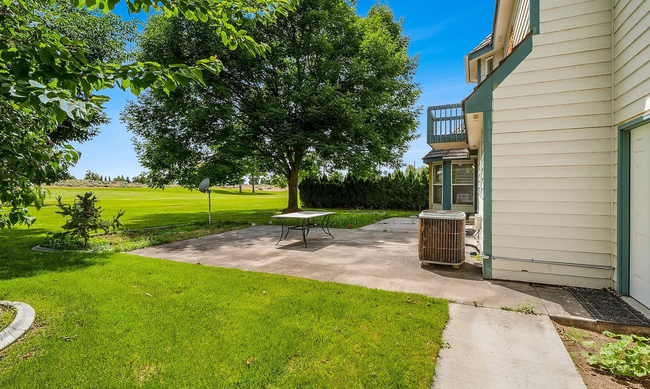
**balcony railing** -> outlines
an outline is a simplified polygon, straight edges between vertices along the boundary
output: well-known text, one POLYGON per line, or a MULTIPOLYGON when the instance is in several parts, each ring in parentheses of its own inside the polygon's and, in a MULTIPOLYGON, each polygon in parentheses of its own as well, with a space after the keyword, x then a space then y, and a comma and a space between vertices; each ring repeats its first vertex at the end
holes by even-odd
POLYGON ((462 104, 454 104, 442 105, 429 107, 427 110, 427 139, 429 144, 467 142, 467 138, 464 115, 462 111, 462 104))

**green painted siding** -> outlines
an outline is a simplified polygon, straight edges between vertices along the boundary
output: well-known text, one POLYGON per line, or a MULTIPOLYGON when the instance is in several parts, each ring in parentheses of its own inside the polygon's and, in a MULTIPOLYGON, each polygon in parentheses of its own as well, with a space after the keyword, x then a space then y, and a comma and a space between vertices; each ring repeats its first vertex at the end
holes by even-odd
POLYGON ((443 162, 443 210, 451 210, 452 202, 452 192, 451 161, 447 160, 443 162))
POLYGON ((484 200, 483 209, 484 214, 483 217, 484 230, 483 235, 483 254, 490 256, 492 255, 492 112, 491 110, 484 113, 483 147, 484 159, 484 164, 483 168, 484 172, 483 196, 484 200))
POLYGON ((530 8, 531 30, 534 35, 541 33, 540 32, 540 0, 530 0, 530 8))

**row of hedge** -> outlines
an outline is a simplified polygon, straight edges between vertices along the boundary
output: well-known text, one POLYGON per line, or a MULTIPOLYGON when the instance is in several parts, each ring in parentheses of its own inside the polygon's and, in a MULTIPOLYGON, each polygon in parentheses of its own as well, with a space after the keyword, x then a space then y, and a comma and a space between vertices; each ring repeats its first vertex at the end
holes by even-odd
POLYGON ((342 180, 325 176, 318 178, 304 178, 299 185, 301 205, 310 208, 346 208, 415 210, 426 209, 428 205, 429 187, 428 173, 425 171, 420 174, 404 174, 400 172, 375 179, 359 179, 348 175, 342 180))

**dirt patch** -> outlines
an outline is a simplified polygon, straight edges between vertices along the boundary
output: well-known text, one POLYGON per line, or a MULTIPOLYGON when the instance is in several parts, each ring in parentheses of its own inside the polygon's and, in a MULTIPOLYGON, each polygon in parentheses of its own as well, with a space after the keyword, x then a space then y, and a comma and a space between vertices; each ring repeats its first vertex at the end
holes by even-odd
POLYGON ((632 379, 617 377, 594 366, 589 365, 586 359, 582 354, 586 352, 597 353, 600 351, 600 344, 606 342, 613 342, 617 341, 597 332, 589 331, 561 325, 555 324, 558 332, 577 369, 586 385, 588 389, 619 389, 623 388, 644 389, 650 389, 650 376, 643 379, 632 379), (591 341, 595 342, 595 347, 590 347, 584 344, 591 341))

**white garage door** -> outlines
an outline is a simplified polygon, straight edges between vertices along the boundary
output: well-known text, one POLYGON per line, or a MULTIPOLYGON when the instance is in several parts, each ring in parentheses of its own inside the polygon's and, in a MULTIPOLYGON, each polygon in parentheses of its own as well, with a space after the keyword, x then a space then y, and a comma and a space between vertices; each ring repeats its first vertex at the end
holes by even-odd
POLYGON ((631 131, 630 192, 630 295, 646 306, 650 308, 650 124, 631 131))

